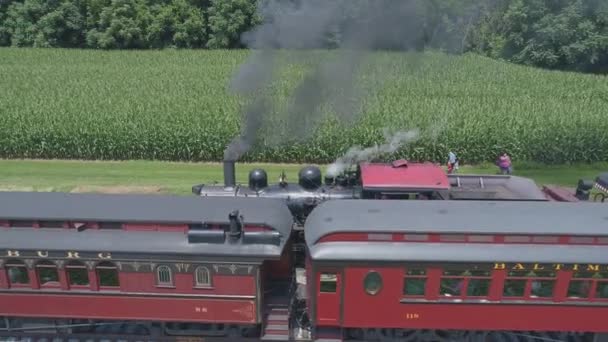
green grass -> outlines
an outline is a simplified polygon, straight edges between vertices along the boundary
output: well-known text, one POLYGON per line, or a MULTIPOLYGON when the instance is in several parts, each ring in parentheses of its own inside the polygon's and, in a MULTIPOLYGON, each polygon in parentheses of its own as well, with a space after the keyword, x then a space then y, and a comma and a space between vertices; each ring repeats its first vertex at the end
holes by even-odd
MULTIPOLYGON (((203 183, 223 182, 222 164, 136 161, 116 162, 100 162, 43 160, 0 160, 0 189, 5 190, 30 191, 105 191, 157 192, 184 195, 191 195, 191 185, 203 183)), ((574 187, 579 178, 594 179, 599 173, 608 171, 608 164, 581 165, 547 167, 539 165, 515 165, 516 174, 534 179, 540 185, 546 183, 574 187)), ((276 183, 281 172, 285 170, 289 181, 296 181, 298 169, 303 165, 257 164, 237 164, 237 182, 246 183, 248 171, 255 167, 262 167, 267 171, 270 183, 276 183)), ((493 174, 498 170, 490 165, 461 167, 460 173, 493 174)))
MULTIPOLYGON (((0 48, 0 158, 146 159, 151 160, 220 161, 225 146, 239 130, 239 110, 243 100, 230 95, 226 89, 232 74, 247 57, 248 51, 103 51, 60 49, 24 49, 0 48)), ((377 53, 366 66, 357 84, 369 90, 361 105, 362 118, 351 128, 345 129, 329 111, 326 123, 305 145, 290 144, 261 146, 246 156, 245 160, 277 162, 330 162, 352 145, 368 146, 381 140, 383 127, 395 129, 421 128, 424 133, 419 141, 403 149, 395 156, 416 159, 444 160, 449 149, 454 149, 465 163, 475 163, 493 160, 501 149, 507 149, 515 160, 530 160, 549 163, 608 161, 608 120, 604 119, 608 111, 608 81, 607 77, 548 71, 513 65, 473 55, 451 56, 438 53, 413 54, 393 53, 377 53)), ((279 103, 285 104, 286 97, 302 75, 302 67, 293 65, 284 70, 284 77, 274 88, 279 103)), ((290 136, 281 124, 281 111, 279 107, 263 136, 290 136)), ((311 54, 314 59, 324 54, 311 54)))

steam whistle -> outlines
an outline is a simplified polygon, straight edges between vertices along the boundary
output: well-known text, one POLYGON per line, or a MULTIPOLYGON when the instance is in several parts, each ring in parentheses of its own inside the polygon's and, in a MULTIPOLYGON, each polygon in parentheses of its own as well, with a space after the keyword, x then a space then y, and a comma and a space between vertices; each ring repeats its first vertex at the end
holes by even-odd
POLYGON ((284 170, 283 169, 279 178, 279 184, 281 187, 285 187, 287 184, 287 178, 284 170))

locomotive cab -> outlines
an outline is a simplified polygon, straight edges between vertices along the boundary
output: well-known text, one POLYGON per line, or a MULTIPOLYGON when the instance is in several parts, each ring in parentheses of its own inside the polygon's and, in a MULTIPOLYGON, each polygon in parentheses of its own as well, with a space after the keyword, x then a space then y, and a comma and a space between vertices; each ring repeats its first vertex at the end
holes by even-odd
POLYGON ((409 200, 444 200, 449 198, 449 192, 450 186, 448 178, 444 171, 439 166, 429 163, 413 163, 403 160, 397 160, 390 164, 382 163, 364 163, 359 165, 363 199, 386 199, 409 200))

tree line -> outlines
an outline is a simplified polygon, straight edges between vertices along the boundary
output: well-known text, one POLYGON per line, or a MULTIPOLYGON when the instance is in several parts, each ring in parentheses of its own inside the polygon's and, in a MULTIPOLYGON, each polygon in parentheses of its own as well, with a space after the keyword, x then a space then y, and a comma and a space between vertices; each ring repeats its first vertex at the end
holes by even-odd
MULTIPOLYGON (((240 35, 250 30, 263 20, 257 12, 257 3, 264 0, 0 0, 0 46, 81 48, 98 49, 153 49, 176 48, 217 49, 245 48, 240 35)), ((420 21, 419 30, 407 39, 414 39, 416 49, 439 49, 451 53, 473 52, 522 64, 554 69, 599 73, 608 73, 608 1, 604 0, 400 0, 414 3, 420 21)), ((347 12, 327 33, 327 38, 322 47, 331 48, 340 45, 340 27, 356 17, 366 14, 356 9, 367 0, 351 1, 347 12)), ((282 0, 296 3, 307 0, 282 0)), ((378 48, 399 49, 392 46, 378 48)))

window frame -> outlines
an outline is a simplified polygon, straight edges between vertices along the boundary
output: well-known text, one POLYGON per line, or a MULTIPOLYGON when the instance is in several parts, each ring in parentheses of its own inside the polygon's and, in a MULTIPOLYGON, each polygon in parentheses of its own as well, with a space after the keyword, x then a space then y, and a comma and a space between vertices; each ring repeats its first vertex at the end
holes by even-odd
POLYGON ((607 302, 608 298, 597 297, 599 284, 608 284, 608 272, 588 271, 571 271, 572 273, 567 285, 565 299, 567 301, 592 301, 607 302), (567 294, 570 290, 571 285, 576 282, 587 282, 590 284, 588 289, 588 293, 586 297, 571 297, 567 294), (578 272, 587 275, 591 274, 590 276, 582 277, 577 277, 578 272))
POLYGON ((118 267, 113 262, 109 261, 103 261, 98 263, 95 267, 95 273, 97 278, 97 282, 99 289, 104 290, 120 290, 121 287, 120 274, 118 267), (102 285, 102 278, 99 270, 114 270, 116 275, 117 285, 102 285))
POLYGON ((50 260, 42 259, 37 262, 35 266, 35 270, 38 284, 41 288, 61 288, 61 278, 60 274, 59 269, 56 263, 50 260), (56 280, 51 281, 50 284, 44 283, 42 281, 41 273, 41 269, 53 269, 55 272, 56 280))
POLYGON ((155 274, 156 282, 156 286, 158 287, 169 288, 174 288, 175 286, 175 280, 173 275, 173 271, 170 266, 166 265, 163 264, 156 267, 155 274), (167 274, 169 278, 170 279, 166 282, 161 281, 161 272, 163 272, 164 270, 167 274))
POLYGON ((439 291, 438 296, 442 299, 490 299, 491 291, 493 280, 493 274, 491 270, 461 269, 450 268, 450 269, 442 268, 442 272, 439 276, 439 291), (471 280, 481 280, 488 281, 487 294, 478 296, 473 295, 469 295, 469 285, 471 284, 471 280), (460 280, 460 285, 459 294, 453 295, 441 293, 442 289, 442 280, 451 279, 460 280), (446 275, 447 272, 457 272, 460 274, 454 275, 446 275), (484 272, 486 275, 475 275, 475 272, 484 272))
POLYGON ((319 273, 319 281, 318 285, 319 287, 319 291, 317 291, 321 294, 336 294, 338 291, 338 273, 336 272, 323 272, 319 273), (327 291, 323 290, 323 282, 328 283, 332 283, 333 285, 333 291, 327 291), (327 278, 329 275, 329 277, 333 277, 333 279, 327 279, 323 280, 324 276, 327 278))
POLYGON ((367 295, 374 296, 378 295, 382 290, 384 285, 383 282, 384 282, 381 273, 375 270, 371 270, 366 273, 363 279, 363 287, 364 291, 367 295), (370 279, 373 285, 373 280, 377 280, 377 287, 375 288, 370 287, 370 279))
POLYGON ((506 270, 504 278, 502 282, 501 296, 501 300, 533 300, 550 301, 554 302, 556 297, 556 292, 558 284, 559 275, 557 270, 553 270, 549 271, 545 270, 506 270), (552 292, 550 296, 543 297, 534 295, 532 293, 532 286, 535 281, 552 281, 553 285, 552 292), (520 281, 524 281, 523 296, 509 296, 505 295, 506 284, 508 280, 520 281), (547 272, 552 274, 552 276, 534 275, 535 272, 541 272, 541 274, 547 272), (523 274, 510 276, 509 272, 520 272, 523 274))
POLYGON ((194 287, 197 288, 202 288, 204 289, 213 288, 213 284, 212 277, 211 273, 208 267, 200 265, 194 269, 194 287), (207 283, 201 282, 199 282, 199 271, 203 271, 202 272, 201 274, 206 275, 207 279, 207 283))
POLYGON ((4 267, 5 273, 6 271, 6 276, 7 284, 9 288, 13 287, 17 287, 24 288, 32 286, 32 278, 29 271, 30 271, 26 264, 22 261, 18 259, 10 259, 5 262, 4 267), (10 273, 10 268, 24 268, 27 281, 24 283, 14 283, 11 278, 10 273))
POLYGON ((419 299, 422 298, 426 298, 430 278, 429 273, 429 268, 425 266, 420 267, 408 267, 405 271, 403 277, 402 297, 407 298, 415 298, 419 299), (407 287, 408 279, 417 280, 423 280, 423 294, 407 294, 407 287), (423 275, 417 274, 407 274, 412 271, 423 271, 423 275))
POLYGON ((66 281, 69 289, 73 289, 71 288, 78 289, 90 289, 91 285, 91 279, 88 268, 86 266, 83 262, 77 260, 73 260, 66 264, 65 267, 66 281), (70 275, 70 270, 75 269, 84 269, 87 277, 87 285, 77 284, 73 284, 72 279, 70 275))

